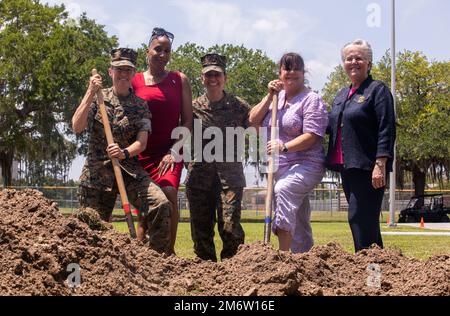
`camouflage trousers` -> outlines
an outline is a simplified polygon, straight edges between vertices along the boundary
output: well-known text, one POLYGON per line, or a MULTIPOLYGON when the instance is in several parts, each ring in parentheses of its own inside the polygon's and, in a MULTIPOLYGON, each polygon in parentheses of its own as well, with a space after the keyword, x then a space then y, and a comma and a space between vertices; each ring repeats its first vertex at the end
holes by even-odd
POLYGON ((220 185, 210 190, 206 190, 187 187, 186 194, 189 202, 190 212, 191 234, 194 244, 194 251, 197 256, 204 260, 208 260, 217 261, 216 252, 214 242, 214 230, 215 222, 217 222, 219 234, 223 243, 223 248, 220 254, 221 260, 231 257, 236 254, 238 246, 244 243, 245 234, 240 223, 241 215, 241 204, 243 193, 243 187, 222 189, 220 185))
MULTIPOLYGON (((160 188, 147 177, 138 180, 132 179, 128 176, 124 175, 125 185, 129 202, 139 210, 139 223, 145 230, 149 240, 149 246, 153 249, 159 252, 168 252, 170 244, 170 216, 171 206, 165 195, 160 188)), ((115 202, 118 194, 118 188, 115 186, 112 191, 106 191, 88 187, 80 186, 79 191, 79 199, 81 207, 89 207, 96 210, 104 221, 110 221, 115 202)))

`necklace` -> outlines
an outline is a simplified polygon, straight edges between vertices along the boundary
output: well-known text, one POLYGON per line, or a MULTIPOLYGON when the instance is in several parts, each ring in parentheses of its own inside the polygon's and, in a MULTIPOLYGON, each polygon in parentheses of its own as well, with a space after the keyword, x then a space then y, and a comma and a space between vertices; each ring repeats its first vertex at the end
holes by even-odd
POLYGON ((160 83, 168 76, 168 72, 164 70, 163 72, 157 75, 152 75, 150 71, 151 70, 148 70, 144 72, 145 85, 156 85, 160 83))

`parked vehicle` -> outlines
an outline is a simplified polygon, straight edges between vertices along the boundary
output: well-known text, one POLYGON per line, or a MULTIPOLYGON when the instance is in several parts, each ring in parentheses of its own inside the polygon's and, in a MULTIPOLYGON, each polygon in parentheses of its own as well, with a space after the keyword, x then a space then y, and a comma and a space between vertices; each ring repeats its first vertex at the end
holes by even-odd
POLYGON ((401 223, 411 223, 420 222, 423 216, 424 222, 450 222, 448 215, 450 212, 450 208, 448 204, 450 200, 448 196, 444 196, 443 194, 426 194, 428 195, 413 196, 410 200, 406 208, 401 210, 398 222, 401 223))

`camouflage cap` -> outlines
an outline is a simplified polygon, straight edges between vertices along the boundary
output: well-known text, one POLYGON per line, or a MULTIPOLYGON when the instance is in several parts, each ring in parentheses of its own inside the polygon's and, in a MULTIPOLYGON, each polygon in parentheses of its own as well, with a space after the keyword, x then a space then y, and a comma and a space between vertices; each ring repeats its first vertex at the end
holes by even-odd
POLYGON ((204 74, 210 71, 216 71, 224 73, 226 72, 226 57, 215 53, 210 53, 212 54, 207 54, 202 57, 201 56, 202 72, 204 74))
POLYGON ((134 50, 129 48, 116 48, 111 51, 111 66, 119 67, 120 66, 129 66, 135 68, 136 68, 137 54, 138 53, 134 50))

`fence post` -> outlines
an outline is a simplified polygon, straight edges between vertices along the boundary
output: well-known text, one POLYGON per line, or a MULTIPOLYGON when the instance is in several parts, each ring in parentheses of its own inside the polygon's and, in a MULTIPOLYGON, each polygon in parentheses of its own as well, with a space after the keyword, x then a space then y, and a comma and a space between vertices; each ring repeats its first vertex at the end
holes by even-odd
POLYGON ((71 198, 71 213, 73 213, 73 188, 70 188, 71 198))
POLYGON ((331 218, 333 215, 333 202, 332 204, 333 200, 333 188, 330 187, 329 198, 330 196, 330 202, 331 218))
POLYGON ((341 204, 340 197, 341 195, 340 188, 337 188, 337 194, 338 200, 337 198, 338 204, 338 212, 340 212, 341 208, 341 204))
POLYGON ((177 194, 178 202, 178 213, 179 217, 178 218, 178 222, 182 221, 181 220, 181 201, 182 201, 181 197, 177 194))

